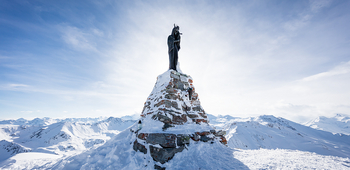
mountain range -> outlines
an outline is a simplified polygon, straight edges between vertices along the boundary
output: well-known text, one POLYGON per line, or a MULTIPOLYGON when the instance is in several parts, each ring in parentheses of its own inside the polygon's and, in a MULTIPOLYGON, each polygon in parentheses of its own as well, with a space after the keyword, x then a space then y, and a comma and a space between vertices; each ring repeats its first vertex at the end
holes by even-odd
MULTIPOLYGON (((231 154, 239 161, 236 162, 237 166, 242 168, 246 166, 250 169, 260 169, 267 166, 274 165, 271 167, 280 168, 287 165, 277 161, 288 161, 287 158, 282 159, 283 156, 273 162, 264 159, 272 155, 289 155, 289 159, 297 155, 306 157, 304 160, 314 161, 321 158, 325 162, 330 162, 323 167, 338 167, 342 169, 350 168, 350 146, 349 117, 338 114, 333 117, 319 117, 304 124, 299 124, 280 117, 275 117, 271 115, 264 115, 255 117, 243 118, 228 116, 216 116, 208 114, 209 124, 219 130, 224 130, 226 133, 227 145, 230 149, 231 154), (268 153, 270 153, 263 158, 253 160, 254 155, 268 153)), ((0 120, 0 169, 30 169, 34 168, 45 169, 62 169, 61 165, 68 161, 83 164, 82 155, 91 154, 105 150, 106 155, 111 151, 107 149, 117 144, 124 145, 121 141, 128 136, 126 134, 132 126, 136 126, 137 116, 133 115, 122 118, 108 117, 110 118, 76 118, 62 119, 38 118, 31 120, 22 119, 12 120, 0 120)), ((290 160, 293 164, 288 167, 303 166, 307 166, 319 168, 317 163, 310 165, 297 158, 290 160)), ((174 158, 176 160, 182 158, 184 162, 186 156, 185 152, 174 158)), ((199 145, 193 145, 193 147, 204 147, 199 145)), ((202 153, 210 153, 205 149, 202 153)), ((139 165, 133 165, 137 170, 139 165)), ((97 159, 89 163, 96 163, 97 159)), ((100 168, 107 168, 100 164, 100 168)), ((221 153, 223 154, 230 155, 230 153, 221 153)), ((220 153, 215 153, 211 150, 214 155, 220 153)), ((209 164, 205 167, 210 167, 209 164)))

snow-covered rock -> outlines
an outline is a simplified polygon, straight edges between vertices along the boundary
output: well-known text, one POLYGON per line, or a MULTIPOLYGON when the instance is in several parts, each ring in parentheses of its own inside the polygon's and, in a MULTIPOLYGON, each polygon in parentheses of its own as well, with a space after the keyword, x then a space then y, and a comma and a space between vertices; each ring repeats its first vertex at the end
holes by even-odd
POLYGON ((138 138, 128 129, 119 134, 102 146, 93 150, 88 151, 79 155, 62 160, 51 169, 123 169, 127 170, 132 169, 155 169, 155 167, 166 167, 166 169, 247 169, 249 168, 238 160, 234 158, 232 154, 233 150, 217 142, 213 144, 201 142, 196 142, 192 143, 184 150, 176 154, 171 161, 162 164, 153 160, 150 154, 145 154, 141 152, 134 152, 132 140, 133 142, 138 138))
POLYGON ((193 84, 193 80, 190 76, 171 70, 169 70, 157 77, 157 81, 151 93, 145 103, 141 116, 143 117, 142 120, 146 122, 140 132, 146 133, 151 132, 153 133, 158 132, 178 133, 176 131, 180 130, 180 133, 184 133, 183 129, 186 129, 188 133, 198 132, 198 130, 207 131, 214 129, 209 126, 203 126, 202 122, 206 125, 208 125, 208 121, 207 116, 199 101, 198 95, 195 91, 195 88, 193 84), (192 92, 188 92, 190 88, 192 92))
POLYGON ((1 140, 0 143, 0 161, 6 160, 6 159, 19 153, 29 152, 33 151, 29 148, 28 148, 16 143, 7 141, 5 140, 1 140))

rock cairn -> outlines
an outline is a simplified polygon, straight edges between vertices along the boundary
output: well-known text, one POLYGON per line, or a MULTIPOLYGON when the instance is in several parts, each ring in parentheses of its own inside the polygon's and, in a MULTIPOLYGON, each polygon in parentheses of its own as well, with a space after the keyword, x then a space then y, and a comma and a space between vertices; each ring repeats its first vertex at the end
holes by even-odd
MULTIPOLYGON (((226 145, 227 142, 224 136, 226 134, 222 131, 215 131, 215 129, 208 124, 208 117, 204 110, 200 104, 200 101, 193 85, 193 79, 188 75, 171 70, 168 71, 157 77, 157 81, 153 90, 145 102, 141 117, 141 126, 143 127, 138 129, 134 128, 130 129, 136 134, 136 139, 133 144, 133 149, 150 155, 154 160, 163 164, 173 158, 176 153, 180 152, 184 149, 189 146, 191 142, 207 142, 211 143, 216 142, 220 142, 226 145)), ((156 164, 155 169, 161 169, 161 167, 156 164)))

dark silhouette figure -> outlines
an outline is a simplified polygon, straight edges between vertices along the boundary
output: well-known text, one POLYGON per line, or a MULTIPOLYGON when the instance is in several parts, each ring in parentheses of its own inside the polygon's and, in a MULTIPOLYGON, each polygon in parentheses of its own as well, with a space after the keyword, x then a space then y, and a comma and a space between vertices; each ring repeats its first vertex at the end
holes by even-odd
POLYGON ((189 87, 187 90, 189 94, 189 100, 192 100, 193 88, 189 87))
POLYGON ((180 49, 180 38, 181 33, 179 31, 179 26, 175 26, 175 23, 174 25, 174 29, 173 27, 171 35, 168 36, 168 43, 167 41, 168 46, 169 62, 169 69, 173 69, 173 70, 177 71, 176 68, 178 60, 178 52, 180 49))

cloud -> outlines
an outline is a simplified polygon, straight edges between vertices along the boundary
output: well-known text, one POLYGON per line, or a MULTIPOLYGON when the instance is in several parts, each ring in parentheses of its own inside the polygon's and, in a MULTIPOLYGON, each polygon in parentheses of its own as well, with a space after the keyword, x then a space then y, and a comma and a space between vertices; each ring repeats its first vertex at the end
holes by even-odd
POLYGON ((24 87, 28 87, 28 85, 22 84, 9 84, 8 86, 12 88, 24 87))
POLYGON ((0 85, 0 90, 16 91, 27 91, 29 90, 31 86, 24 84, 4 84, 0 85))
POLYGON ((104 36, 104 32, 98 29, 94 28, 90 30, 92 31, 91 32, 96 35, 99 36, 104 36))
POLYGON ((309 110, 314 108, 313 106, 305 105, 292 104, 290 103, 280 102, 276 104, 275 104, 274 108, 278 110, 281 110, 294 113, 297 114, 301 112, 309 110))
POLYGON ((10 59, 10 57, 6 56, 0 55, 0 63, 2 59, 3 60, 10 59))
POLYGON ((299 13, 297 18, 294 19, 286 22, 284 25, 284 28, 290 31, 295 31, 302 28, 308 24, 309 24, 311 19, 315 16, 324 8, 325 8, 330 5, 332 1, 330 0, 310 0, 310 7, 299 13))
POLYGON ((350 73, 350 61, 349 61, 345 63, 342 63, 334 68, 328 71, 316 74, 302 79, 302 81, 311 81, 334 76, 346 74, 350 73))
POLYGON ((320 11, 321 9, 326 7, 330 5, 332 1, 333 0, 310 0, 310 5, 311 11, 315 13, 320 11))
POLYGON ((33 113, 33 111, 19 111, 22 113, 28 114, 33 113))
POLYGON ((78 99, 83 99, 87 97, 90 98, 95 98, 95 97, 103 99, 107 101, 113 102, 119 98, 138 97, 140 97, 139 95, 135 95, 124 93, 116 93, 115 90, 115 86, 107 85, 100 82, 98 82, 89 89, 87 90, 69 90, 51 89, 39 87, 35 87, 23 84, 10 84, 2 86, 1 90, 18 91, 34 93, 38 93, 45 94, 54 95, 57 97, 61 97, 67 100, 71 101, 80 98, 78 99))
POLYGON ((64 25, 66 26, 59 26, 59 28, 62 34, 61 36, 65 43, 67 44, 74 49, 81 51, 97 51, 96 47, 96 43, 93 41, 94 35, 102 36, 103 34, 103 32, 97 29, 92 29, 91 32, 84 31, 76 27, 72 26, 64 25))

